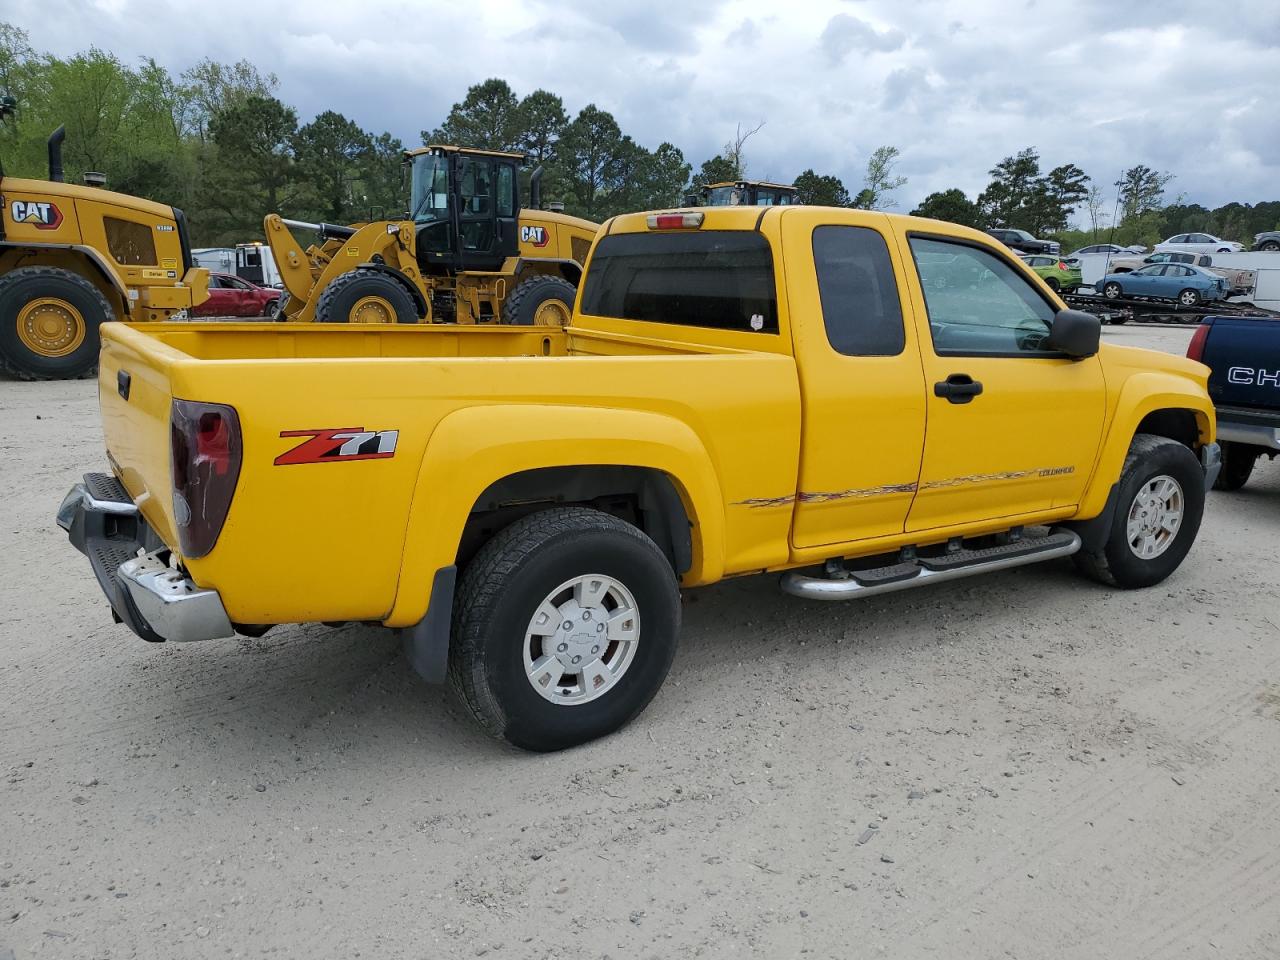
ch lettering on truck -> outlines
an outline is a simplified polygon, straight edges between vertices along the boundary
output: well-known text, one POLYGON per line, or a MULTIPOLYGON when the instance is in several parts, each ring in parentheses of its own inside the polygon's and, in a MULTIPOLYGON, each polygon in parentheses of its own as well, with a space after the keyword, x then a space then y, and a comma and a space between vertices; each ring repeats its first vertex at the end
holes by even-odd
POLYGON ((1280 388, 1280 369, 1272 370, 1237 366, 1228 368, 1228 380, 1231 384, 1240 385, 1248 385, 1267 386, 1280 388))
POLYGON ((545 228, 540 226, 522 226, 520 233, 521 242, 529 243, 536 247, 541 247, 546 245, 549 239, 549 236, 545 228))
POLYGON ((63 222, 63 215, 55 203, 50 202, 36 201, 12 200, 10 206, 10 213, 12 220, 16 223, 30 224, 41 230, 50 230, 55 229, 63 222))
POLYGON ((398 438, 398 430, 368 431, 361 427, 311 430, 281 431, 280 438, 307 437, 308 439, 275 458, 274 465, 286 465, 351 461, 390 458, 394 456, 398 438))

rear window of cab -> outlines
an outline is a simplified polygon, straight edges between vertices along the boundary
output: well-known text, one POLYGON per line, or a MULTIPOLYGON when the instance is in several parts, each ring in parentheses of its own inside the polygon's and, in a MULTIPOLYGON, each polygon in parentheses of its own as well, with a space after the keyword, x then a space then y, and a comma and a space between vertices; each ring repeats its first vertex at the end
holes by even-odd
POLYGON ((729 330, 777 334, 778 328, 776 289, 771 249, 765 237, 753 231, 700 231, 616 234, 600 239, 589 266, 583 290, 581 312, 591 316, 729 330))

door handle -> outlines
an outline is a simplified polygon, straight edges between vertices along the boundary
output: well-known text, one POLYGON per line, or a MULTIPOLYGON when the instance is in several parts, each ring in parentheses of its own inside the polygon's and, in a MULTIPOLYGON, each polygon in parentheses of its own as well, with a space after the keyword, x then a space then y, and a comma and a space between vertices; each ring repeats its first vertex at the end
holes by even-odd
POLYGON ((975 397, 983 393, 983 383, 974 380, 968 374, 952 374, 945 380, 934 384, 934 396, 946 398, 950 402, 956 404, 963 404, 968 403, 975 397))

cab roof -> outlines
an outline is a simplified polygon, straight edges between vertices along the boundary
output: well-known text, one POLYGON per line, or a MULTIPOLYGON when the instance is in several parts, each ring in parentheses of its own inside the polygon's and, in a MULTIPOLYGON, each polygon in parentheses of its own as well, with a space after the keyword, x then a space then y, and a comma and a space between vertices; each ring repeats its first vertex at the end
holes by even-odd
POLYGON ((750 186, 778 189, 792 192, 796 192, 797 188, 793 185, 776 183, 766 181, 748 180, 740 180, 736 181, 724 181, 706 185, 708 189, 723 187, 750 186))
POLYGON ((443 155, 454 153, 469 155, 497 157, 513 159, 523 163, 526 159, 526 154, 519 152, 513 152, 497 151, 441 144, 432 144, 403 151, 406 159, 426 154, 443 155))

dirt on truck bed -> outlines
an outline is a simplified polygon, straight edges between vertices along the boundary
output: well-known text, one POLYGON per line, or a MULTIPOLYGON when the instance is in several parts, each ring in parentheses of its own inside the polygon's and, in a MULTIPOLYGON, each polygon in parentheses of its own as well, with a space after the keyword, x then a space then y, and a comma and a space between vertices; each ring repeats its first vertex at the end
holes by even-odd
MULTIPOLYGON (((672 675, 647 712, 615 736, 556 755, 527 755, 484 738, 443 690, 419 681, 390 633, 360 626, 279 628, 262 638, 151 646, 112 624, 89 568, 52 521, 61 496, 83 471, 103 468, 95 382, 0 383, 0 532, 0 774, 0 958, 373 957, 832 957, 1272 958, 1280 954, 1280 559, 1280 463, 1263 462, 1244 492, 1210 494, 1201 536, 1170 580, 1147 591, 1113 592, 1074 576, 1067 560, 849 604, 817 604, 781 595, 772 576, 741 579, 685 595, 685 626, 672 675)), ((1106 327, 1106 339, 1183 353, 1190 328, 1106 327)))

